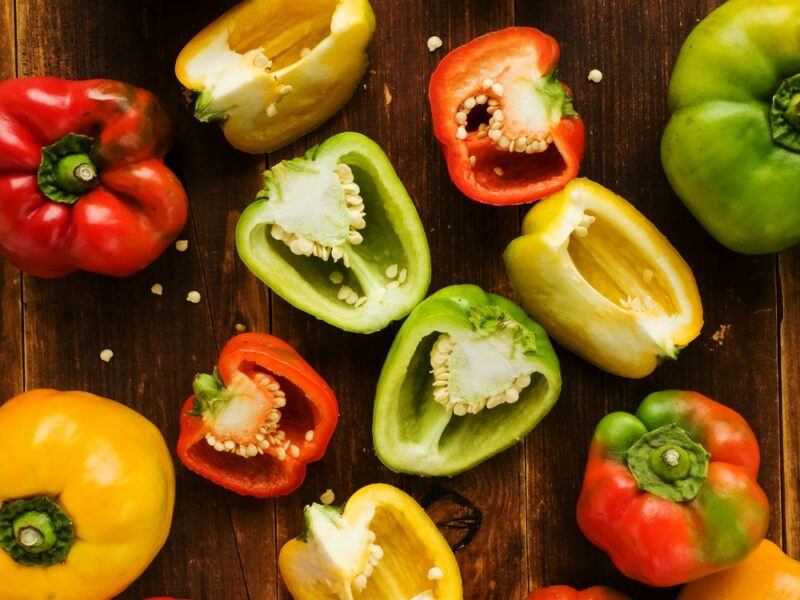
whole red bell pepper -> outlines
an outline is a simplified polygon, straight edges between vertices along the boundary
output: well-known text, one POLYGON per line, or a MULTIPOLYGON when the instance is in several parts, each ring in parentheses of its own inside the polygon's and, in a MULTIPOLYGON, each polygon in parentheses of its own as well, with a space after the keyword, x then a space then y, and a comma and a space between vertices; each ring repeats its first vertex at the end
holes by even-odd
POLYGON ((443 150, 451 179, 463 194, 476 201, 497 205, 511 205, 535 201, 559 191, 577 175, 585 144, 584 124, 572 106, 571 91, 557 79, 556 70, 560 49, 554 38, 534 28, 512 27, 481 36, 449 53, 439 64, 430 79, 429 96, 435 134, 443 150))
POLYGON ((540 589, 532 593, 526 600, 629 600, 628 597, 607 587, 599 586, 592 587, 581 591, 576 590, 571 587, 558 585, 540 589))
POLYGON ((17 268, 34 275, 51 278, 64 276, 78 269, 114 276, 127 276, 148 266, 175 239, 186 222, 188 206, 187 196, 178 178, 161 162, 169 143, 169 118, 151 93, 128 84, 109 80, 72 81, 54 78, 23 78, 0 82, 0 252, 17 268))
POLYGON ((293 348, 281 340, 266 334, 246 333, 235 336, 223 347, 214 374, 198 374, 193 382, 194 393, 181 409, 178 455, 186 467, 209 480, 239 494, 260 497, 282 496, 294 491, 304 481, 307 464, 318 460, 323 456, 338 421, 338 404, 330 387, 293 348))
POLYGON ((757 481, 760 458, 758 444, 750 427, 738 413, 696 392, 665 391, 652 394, 643 401, 635 415, 622 412, 611 413, 602 419, 595 430, 577 511, 578 524, 588 539, 608 553, 617 567, 627 576, 653 586, 678 585, 733 566, 754 550, 765 536, 769 520, 769 504, 757 481))

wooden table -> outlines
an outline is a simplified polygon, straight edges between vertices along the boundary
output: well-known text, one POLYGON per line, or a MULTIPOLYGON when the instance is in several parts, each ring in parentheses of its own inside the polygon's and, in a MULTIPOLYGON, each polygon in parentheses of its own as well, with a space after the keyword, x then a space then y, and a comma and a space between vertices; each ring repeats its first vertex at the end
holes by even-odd
POLYGON ((178 435, 178 409, 189 394, 193 374, 210 369, 237 322, 254 331, 269 331, 291 343, 329 380, 340 398, 342 419, 325 459, 312 467, 300 491, 283 500, 261 501, 234 496, 188 472, 177 462, 178 496, 171 538, 149 570, 122 597, 138 599, 163 593, 199 600, 287 598, 276 573, 276 549, 300 531, 302 507, 331 487, 340 501, 368 482, 391 482, 424 500, 452 490, 429 509, 441 521, 450 520, 449 537, 456 538, 483 518, 474 539, 457 552, 468 600, 517 600, 540 584, 610 584, 639 598, 673 598, 674 592, 652 592, 627 581, 580 533, 573 518, 588 442, 596 422, 611 409, 634 409, 647 392, 667 388, 695 388, 744 413, 759 436, 763 458, 761 481, 773 503, 770 537, 800 559, 799 471, 800 439, 800 251, 761 257, 735 255, 714 242, 694 220, 668 186, 659 159, 659 139, 667 119, 666 84, 678 47, 691 29, 719 0, 569 0, 383 0, 373 0, 379 21, 367 76, 346 109, 309 136, 269 157, 244 155, 230 148, 216 127, 194 122, 173 73, 173 61, 185 41, 233 2, 226 0, 3 0, 0 4, 0 74, 5 77, 47 74, 75 78, 108 77, 131 82, 157 92, 177 121, 177 143, 168 160, 188 188, 192 215, 182 237, 191 241, 187 253, 171 249, 143 273, 123 281, 80 273, 54 282, 23 276, 5 264, 0 281, 1 398, 35 387, 88 390, 127 403, 158 424, 172 447, 178 435), (562 42, 561 75, 575 89, 576 106, 587 123, 588 145, 582 172, 633 201, 669 238, 693 267, 704 300, 706 324, 700 337, 673 362, 642 381, 628 381, 603 373, 559 348, 565 388, 555 409, 523 443, 452 481, 392 475, 374 456, 370 433, 372 397, 379 370, 397 327, 369 336, 343 333, 292 308, 253 277, 234 254, 233 233, 237 217, 259 189, 264 166, 299 154, 334 133, 346 130, 362 131, 383 146, 417 204, 429 237, 433 258, 433 289, 465 281, 510 296, 501 253, 518 231, 524 209, 484 207, 463 198, 451 184, 432 133, 426 94, 428 76, 445 52, 482 33, 515 24, 538 26, 562 42), (441 36, 445 47, 430 54, 425 41, 433 34, 441 36), (595 66, 606 74, 601 84, 589 84, 586 74, 595 66), (109 364, 100 361, 99 352, 108 346, 116 354, 109 364), (203 294, 199 305, 184 301, 190 289, 203 294), (163 297, 149 292, 153 283, 163 284, 163 297), (455 500, 475 505, 471 513, 455 500))

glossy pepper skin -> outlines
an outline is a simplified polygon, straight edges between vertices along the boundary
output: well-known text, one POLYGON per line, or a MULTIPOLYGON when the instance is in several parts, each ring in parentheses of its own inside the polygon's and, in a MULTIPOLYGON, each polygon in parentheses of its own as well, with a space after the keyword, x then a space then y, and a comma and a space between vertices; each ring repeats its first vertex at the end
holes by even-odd
POLYGON ((298 488, 305 478, 307 464, 322 458, 338 421, 338 404, 330 387, 293 348, 281 340, 267 334, 245 333, 233 337, 222 349, 215 374, 199 374, 194 381, 194 393, 181 409, 178 455, 186 467, 205 478, 239 494, 264 498, 286 495, 298 488), (212 440, 221 445, 228 440, 236 443, 234 448, 213 447, 212 440), (250 447, 250 453, 238 451, 250 447))
POLYGON ((562 386, 559 363, 545 331, 516 305, 503 297, 487 293, 475 285, 456 285, 439 290, 417 306, 399 330, 383 366, 376 393, 373 422, 373 441, 379 459, 392 470, 426 476, 452 476, 467 470, 520 441, 544 418, 558 398, 562 386), (437 350, 443 337, 448 340, 448 350, 437 350), (506 396, 511 385, 515 390, 510 398, 506 396), (444 354, 450 353, 446 361, 438 358, 444 354))
POLYGON ((782 250, 800 242, 800 5, 794 0, 729 0, 697 26, 686 41, 677 60, 669 86, 669 103, 672 117, 663 136, 661 153, 665 172, 676 193, 712 236, 732 250, 748 254, 763 254, 782 250))
POLYGON ((180 181, 162 162, 169 143, 169 118, 151 93, 122 82, 107 80, 75 81, 37 77, 8 80, 0 83, 0 252, 16 267, 33 275, 49 278, 62 277, 78 269, 114 276, 129 276, 154 261, 177 236, 187 219, 188 201, 180 181))
POLYGON ((446 540, 419 504, 404 492, 390 485, 374 484, 360 489, 351 496, 343 508, 316 504, 306 507, 304 513, 304 530, 299 537, 286 543, 280 551, 278 563, 281 574, 294 600, 352 600, 353 596, 375 600, 396 600, 400 598, 418 598, 422 600, 463 600, 462 582, 457 562, 446 540), (439 578, 429 578, 429 571, 434 568, 440 571, 439 578))
POLYGON ((442 148, 452 181, 464 195, 479 202, 497 205, 513 205, 535 201, 558 191, 577 175, 585 144, 584 124, 572 106, 571 91, 556 78, 560 49, 554 38, 534 28, 512 27, 483 35, 452 51, 439 63, 430 80, 429 95, 435 134, 442 148), (491 133, 494 128, 502 134, 491 133))
POLYGON ((800 562, 792 559, 782 552, 778 546, 765 539, 746 559, 731 569, 714 574, 688 584, 682 590, 678 600, 706 600, 710 598, 717 600, 789 600, 800 597, 800 562))
POLYGON ((236 243, 238 254, 247 267, 279 295, 294 306, 338 328, 354 332, 371 333, 408 314, 424 297, 430 283, 431 261, 426 235, 415 206, 384 152, 375 142, 358 133, 347 132, 335 135, 298 158, 280 163, 265 173, 265 188, 242 214, 236 228, 236 243))
POLYGON ((124 405, 88 393, 33 390, 11 399, 0 408, 0 434, 17 450, 0 461, 0 579, 3 599, 48 598, 54 600, 104 600, 118 595, 146 569, 166 540, 170 529, 175 495, 175 482, 172 462, 162 435, 152 423, 124 405))
POLYGON ((696 392, 665 391, 652 394, 643 401, 635 415, 619 412, 608 414, 598 425, 591 444, 584 482, 577 509, 578 524, 588 539, 606 552, 624 575, 652 586, 669 586, 681 584, 733 566, 755 549, 764 537, 769 522, 769 508, 766 496, 756 481, 760 458, 758 445, 751 429, 738 413, 696 392))
POLYGON ((180 53, 175 68, 177 77, 185 87, 197 93, 195 116, 201 122, 219 122, 226 138, 235 148, 252 153, 268 153, 283 147, 314 129, 330 118, 350 99, 367 66, 366 50, 375 29, 375 16, 368 0, 247 0, 233 8, 196 35, 180 53))
POLYGON ((562 191, 536 204, 524 218, 522 236, 512 241, 505 251, 504 258, 511 285, 520 297, 524 308, 559 343, 604 370, 627 378, 640 378, 650 374, 664 359, 676 359, 679 351, 699 335, 703 324, 703 309, 695 280, 690 268, 676 250, 649 220, 624 199, 596 183, 582 177, 573 181, 562 191))
POLYGON ((629 600, 628 597, 606 587, 600 586, 591 587, 581 591, 576 590, 572 587, 558 585, 545 588, 535 591, 529 596, 527 600, 629 600))

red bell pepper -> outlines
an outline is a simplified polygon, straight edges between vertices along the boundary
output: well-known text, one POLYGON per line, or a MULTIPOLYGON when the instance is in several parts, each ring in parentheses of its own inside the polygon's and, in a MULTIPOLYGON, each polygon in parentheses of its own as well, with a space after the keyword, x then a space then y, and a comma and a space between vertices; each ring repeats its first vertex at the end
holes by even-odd
POLYGON ((627 576, 653 586, 678 585, 733 566, 755 549, 766 534, 769 518, 768 500, 756 481, 760 458, 758 445, 752 430, 738 413, 696 392, 666 391, 652 394, 643 401, 635 416, 621 411, 602 418, 595 431, 577 510, 578 524, 588 539, 608 553, 617 567, 627 576))
POLYGON ((194 393, 181 409, 178 455, 186 467, 209 480, 239 494, 260 497, 282 496, 294 491, 304 481, 307 464, 318 460, 323 456, 338 420, 338 404, 330 387, 293 348, 281 340, 266 334, 246 333, 235 336, 223 347, 214 374, 198 374, 194 381, 194 393))
POLYGON ((535 591, 529 596, 527 600, 629 600, 627 596, 606 587, 598 586, 592 587, 582 591, 578 591, 573 588, 566 586, 552 586, 535 591))
POLYGON ((72 81, 54 78, 23 78, 0 82, 0 253, 16 267, 35 276, 58 278, 78 269, 114 276, 128 276, 152 263, 176 237, 187 221, 188 201, 180 181, 161 161, 168 147, 169 118, 151 93, 128 84, 109 80, 72 81))
POLYGON ((451 179, 461 192, 476 201, 497 205, 511 205, 535 201, 559 191, 577 175, 585 144, 584 124, 572 107, 571 90, 557 79, 556 68, 560 52, 556 39, 534 28, 512 27, 481 36, 449 53, 439 64, 430 79, 429 94, 435 134, 444 152, 451 179))

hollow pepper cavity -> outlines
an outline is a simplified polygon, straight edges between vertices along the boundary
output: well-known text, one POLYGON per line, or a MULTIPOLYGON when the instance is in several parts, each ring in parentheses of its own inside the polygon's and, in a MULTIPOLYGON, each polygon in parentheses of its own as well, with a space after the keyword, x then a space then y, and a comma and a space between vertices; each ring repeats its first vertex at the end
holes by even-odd
POLYGON ((0 253, 17 268, 36 276, 52 278, 64 276, 77 269, 115 276, 128 276, 146 267, 166 249, 184 226, 188 209, 187 197, 179 180, 162 162, 168 146, 170 120, 155 98, 148 92, 125 83, 108 80, 75 81, 38 77, 6 80, 0 86, 0 253))
POLYGON ((512 302, 472 285, 457 285, 440 290, 422 302, 402 325, 387 356, 377 387, 373 423, 373 441, 380 460, 392 470, 428 476, 452 476, 471 468, 516 443, 532 430, 549 411, 559 396, 562 383, 559 364, 545 331, 512 302))
POLYGON ((341 108, 352 95, 367 66, 366 48, 375 29, 375 17, 368 0, 246 0, 226 13, 195 36, 180 53, 176 65, 176 75, 184 86, 197 94, 195 116, 199 121, 220 123, 225 137, 235 148, 252 153, 265 153, 280 149, 323 123, 341 108))
POLYGON ((579 591, 571 587, 558 585, 540 589, 532 593, 527 600, 629 600, 628 597, 607 587, 600 586, 596 586, 579 591))
POLYGON ((730 409, 696 392, 664 391, 652 394, 643 401, 635 415, 623 412, 611 413, 602 419, 595 430, 577 509, 578 525, 587 538, 606 552, 624 575, 652 586, 670 586, 682 584, 733 566, 747 557, 764 538, 769 521, 769 507, 767 498, 757 482, 760 454, 754 434, 742 416, 730 409))
POLYGON ((182 408, 180 421, 181 431, 178 443, 178 455, 186 467, 209 480, 239 494, 260 497, 282 496, 294 491, 304 481, 307 464, 322 458, 338 421, 338 404, 332 391, 322 378, 285 342, 268 334, 246 333, 235 336, 223 347, 214 374, 198 374, 194 381, 194 393, 182 408))
POLYGON ((711 235, 730 249, 747 254, 761 254, 779 251, 800 242, 800 4, 795 0, 729 0, 697 26, 686 41, 677 60, 669 86, 669 103, 672 117, 663 135, 661 153, 665 172, 676 193, 711 235))
POLYGON ((560 190, 577 175, 585 144, 584 124, 573 108, 570 89, 558 80, 557 67, 560 51, 555 39, 534 28, 512 27, 481 36, 449 53, 438 65, 430 80, 429 95, 435 134, 441 145, 452 181, 463 194, 476 201, 498 205, 512 205, 534 201, 560 190))
POLYGON ((0 435, 15 451, 0 462, 0 587, 4 598, 46 598, 54 600, 102 600, 117 596, 144 571, 165 543, 170 529, 175 495, 175 480, 172 462, 163 437, 153 424, 126 406, 88 393, 33 390, 9 400, 0 409, 0 435))
POLYGON ((700 296, 691 270, 676 250, 651 222, 626 201, 602 186, 587 179, 579 179, 572 182, 562 191, 539 203, 530 210, 523 222, 523 235, 510 243, 504 256, 512 286, 521 298, 524 308, 562 345, 606 371, 626 377, 639 378, 650 374, 663 359, 676 359, 680 350, 699 335, 703 322, 700 296))
POLYGON ((243 213, 236 228, 236 249, 246 266, 279 295, 298 308, 341 329, 366 333, 382 329, 392 321, 403 317, 425 296, 430 280, 430 254, 424 230, 414 205, 386 155, 375 142, 358 133, 341 133, 311 149, 305 156, 282 162, 266 172, 264 189, 243 213))
POLYGON ((292 596, 297 600, 353 600, 354 596, 375 600, 462 600, 462 584, 457 562, 445 539, 423 509, 409 496, 397 488, 383 484, 374 484, 362 488, 352 495, 344 507, 313 504, 304 509, 304 528, 300 536, 284 545, 279 554, 279 570, 292 596))

